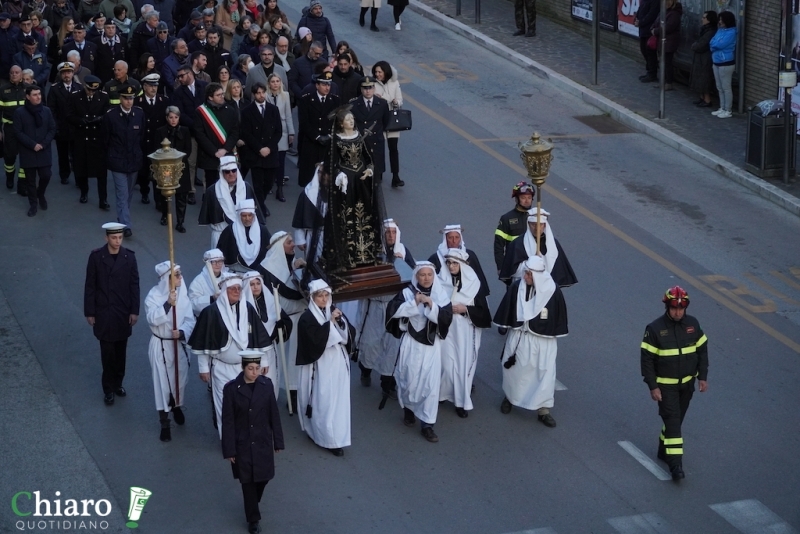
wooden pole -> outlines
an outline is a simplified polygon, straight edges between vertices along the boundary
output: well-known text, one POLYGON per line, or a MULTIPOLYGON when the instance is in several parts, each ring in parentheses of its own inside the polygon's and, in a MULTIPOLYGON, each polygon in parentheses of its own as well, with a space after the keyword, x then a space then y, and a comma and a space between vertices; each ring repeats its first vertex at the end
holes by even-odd
MULTIPOLYGON (((280 355, 281 359, 282 370, 289 414, 291 417, 293 414, 288 376, 288 371, 285 352, 285 342, 283 336, 283 329, 278 329, 280 355)), ((278 290, 276 286, 273 290, 274 298, 277 316, 276 321, 281 320, 281 310, 278 290)))
POLYGON ((536 196, 537 200, 537 207, 536 230, 536 255, 540 255, 540 241, 541 233, 540 229, 541 207, 541 186, 537 184, 537 192, 536 196))
MULTIPOLYGON (((175 271, 174 248, 172 222, 172 195, 165 195, 165 201, 167 205, 167 217, 168 239, 170 266, 170 294, 175 288, 175 281, 174 277, 175 271)), ((174 337, 174 332, 178 330, 177 319, 177 298, 175 304, 172 308, 174 361, 175 365, 175 406, 180 406, 179 376, 179 357, 178 346, 179 340, 174 337)))

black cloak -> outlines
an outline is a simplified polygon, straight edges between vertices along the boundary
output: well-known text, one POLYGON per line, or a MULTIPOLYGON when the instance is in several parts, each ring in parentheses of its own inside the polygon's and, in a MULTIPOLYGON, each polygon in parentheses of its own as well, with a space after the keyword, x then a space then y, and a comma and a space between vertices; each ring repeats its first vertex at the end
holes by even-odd
MULTIPOLYGON (((218 353, 227 345, 229 336, 226 326, 218 309, 218 305, 214 303, 206 307, 201 313, 197 320, 195 327, 187 344, 195 351, 200 352, 218 353)), ((247 308, 249 329, 248 342, 248 348, 265 348, 272 344, 271 340, 254 307, 245 301, 240 301, 239 305, 245 304, 247 308)))
MULTIPOLYGON (((520 263, 526 261, 529 257, 524 245, 524 234, 508 245, 499 277, 503 281, 508 284, 515 273, 520 263)), ((565 253, 558 240, 554 238, 558 252, 558 256, 554 265, 550 273, 552 278, 559 287, 568 287, 577 283, 578 281, 569 261, 565 253)), ((546 238, 543 232, 540 242, 540 250, 543 256, 547 251, 547 247, 546 238)))
MULTIPOLYGON (((541 319, 541 313, 528 322, 529 329, 539 335, 548 337, 563 336, 568 334, 567 308, 560 288, 556 287, 555 291, 545 307, 548 311, 547 319, 541 319)), ((508 288, 494 316, 494 323, 500 328, 517 328, 522 326, 522 321, 517 320, 517 301, 519 284, 523 281, 518 278, 508 288)))

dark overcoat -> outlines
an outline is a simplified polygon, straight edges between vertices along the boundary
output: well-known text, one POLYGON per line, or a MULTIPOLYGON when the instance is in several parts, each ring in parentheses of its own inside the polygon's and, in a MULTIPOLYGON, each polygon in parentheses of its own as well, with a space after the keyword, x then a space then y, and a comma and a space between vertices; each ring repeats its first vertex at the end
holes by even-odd
POLYGON ((83 41, 85 42, 81 50, 78 44, 74 40, 64 44, 61 50, 61 54, 60 61, 67 61, 67 55, 70 51, 75 50, 79 52, 81 57, 81 66, 86 68, 93 72, 95 69, 95 63, 97 55, 97 45, 87 40, 83 41))
POLYGON ((383 98, 373 97, 371 108, 368 112, 363 96, 360 96, 350 101, 353 106, 351 110, 354 117, 357 129, 365 136, 365 142, 371 154, 375 173, 379 177, 385 170, 385 146, 384 131, 388 127, 391 117, 388 103, 383 98), (371 131, 371 136, 365 133, 367 129, 371 131))
POLYGON ((716 35, 717 27, 707 24, 702 27, 696 41, 692 44, 693 58, 691 74, 691 89, 702 94, 709 94, 713 92, 715 87, 715 81, 713 73, 713 65, 710 47, 710 41, 716 35))
POLYGON ((192 128, 192 132, 197 142, 198 150, 196 164, 198 169, 219 169, 219 158, 215 156, 216 151, 223 147, 227 154, 232 154, 239 139, 239 112, 226 103, 219 107, 206 106, 215 116, 226 132, 225 143, 221 142, 199 110, 195 110, 193 114, 194 118, 192 128))
POLYGON ((205 98, 204 94, 207 83, 201 80, 195 80, 195 94, 193 95, 187 86, 180 85, 174 89, 171 98, 171 104, 177 106, 181 112, 180 119, 180 124, 187 127, 191 130, 193 126, 197 108, 205 102, 205 98))
POLYGON ((144 112, 134 105, 129 113, 122 112, 121 106, 114 106, 106 114, 103 121, 104 135, 107 147, 107 167, 111 172, 130 173, 138 172, 143 164, 142 140, 144 136, 145 123, 144 112))
POLYGON ((91 252, 87 266, 84 295, 84 317, 95 317, 94 334, 101 341, 121 341, 130 337, 132 330, 129 320, 129 315, 139 315, 140 301, 139 273, 135 253, 131 250, 122 246, 115 261, 106 245, 91 252))
POLYGON ((310 93, 301 96, 298 100, 298 118, 300 135, 298 141, 298 181, 301 186, 305 186, 312 180, 316 164, 323 161, 329 149, 329 142, 321 142, 316 140, 321 136, 331 136, 333 121, 327 117, 340 106, 340 100, 338 96, 330 94, 325 98, 325 102, 320 101, 315 89, 310 93))
POLYGON ((235 464, 232 464, 234 477, 242 483, 266 482, 275 477, 274 451, 285 449, 279 412, 274 393, 274 386, 269 378, 265 376, 257 377, 253 391, 244 381, 244 374, 240 373, 236 378, 224 386, 223 393, 222 420, 222 450, 224 458, 235 458, 235 464))
POLYGON ((190 168, 188 161, 192 151, 192 144, 191 133, 188 128, 179 124, 176 128, 172 128, 167 124, 157 130, 156 138, 161 141, 165 138, 169 139, 172 148, 186 154, 183 158, 184 167, 182 173, 179 184, 178 193, 187 193, 191 191, 190 168))
POLYGON ((260 114, 257 102, 253 102, 241 110, 241 117, 240 138, 246 143, 241 149, 241 159, 243 164, 250 168, 256 167, 261 168, 275 168, 279 167, 278 144, 282 136, 282 129, 280 113, 277 107, 268 102, 264 102, 264 117, 260 114), (267 147, 271 150, 268 156, 262 157, 259 152, 263 147, 267 147))
POLYGON ((134 105, 140 107, 144 114, 145 120, 145 124, 142 147, 145 157, 149 154, 160 148, 163 137, 159 137, 155 132, 160 128, 166 125, 166 108, 171 104, 168 98, 162 95, 158 94, 154 97, 155 102, 154 105, 150 105, 148 98, 143 94, 135 98, 134 105))
POLYGON ((102 134, 102 122, 110 104, 108 95, 97 90, 90 101, 86 91, 70 95, 67 120, 73 129, 73 170, 76 177, 100 177, 105 178, 107 173, 105 153, 105 140, 102 134))
POLYGON ((61 80, 52 85, 47 97, 47 105, 53 113, 56 121, 59 137, 66 137, 71 135, 71 129, 67 120, 70 104, 70 95, 78 93, 84 93, 83 85, 73 80, 71 84, 69 93, 61 80))
POLYGON ((48 167, 52 166, 52 150, 51 146, 57 131, 56 123, 51 110, 42 104, 41 109, 42 124, 38 126, 33 116, 24 105, 17 108, 14 113, 13 125, 19 148, 20 164, 21 168, 48 167), (38 152, 34 150, 35 144, 40 144, 43 148, 38 152))

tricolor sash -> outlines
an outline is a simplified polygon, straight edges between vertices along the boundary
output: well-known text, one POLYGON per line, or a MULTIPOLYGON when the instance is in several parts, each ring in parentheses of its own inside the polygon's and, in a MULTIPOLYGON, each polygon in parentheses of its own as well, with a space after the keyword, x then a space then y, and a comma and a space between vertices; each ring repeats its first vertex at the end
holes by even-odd
POLYGON ((200 114, 211 129, 221 144, 224 145, 227 138, 227 133, 212 111, 204 104, 198 107, 200 114))

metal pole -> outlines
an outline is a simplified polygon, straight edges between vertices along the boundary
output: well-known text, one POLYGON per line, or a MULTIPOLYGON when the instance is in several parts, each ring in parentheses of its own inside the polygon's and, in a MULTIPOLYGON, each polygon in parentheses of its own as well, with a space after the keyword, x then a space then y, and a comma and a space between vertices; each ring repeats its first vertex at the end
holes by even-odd
POLYGON ((659 47, 661 54, 659 65, 659 80, 660 90, 659 113, 659 119, 665 119, 665 74, 666 70, 665 63, 665 54, 664 52, 666 36, 665 27, 666 5, 666 0, 660 0, 660 34, 659 47))
MULTIPOLYGON (((784 184, 789 185, 792 150, 792 146, 796 132, 792 132, 792 87, 786 87, 784 90, 784 133, 785 137, 783 179, 784 184)), ((784 67, 786 71, 792 70, 791 54, 792 36, 792 4, 791 0, 784 0, 784 7, 785 27, 783 48, 784 58, 784 67)))
POLYGON ((540 185, 537 185, 537 195, 536 193, 537 204, 536 235, 536 255, 540 255, 540 247, 541 227, 540 223, 541 211, 541 189, 540 185))
POLYGON ((481 0, 475 0, 475 23, 480 25, 481 21, 481 0))
POLYGON ((459 16, 461 15, 461 0, 456 0, 456 15, 459 16))
POLYGON ((592 5, 592 85, 598 85, 598 71, 599 49, 599 0, 593 0, 592 5))
POLYGON ((738 58, 737 62, 739 73, 738 81, 739 83, 739 90, 738 113, 744 113, 745 103, 745 59, 744 46, 745 24, 745 12, 746 0, 741 0, 738 25, 738 36, 739 42, 737 45, 737 52, 738 58))

